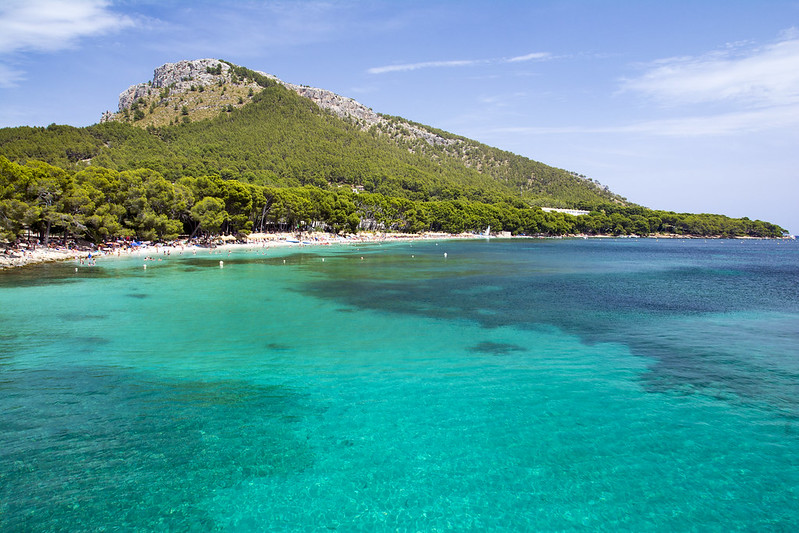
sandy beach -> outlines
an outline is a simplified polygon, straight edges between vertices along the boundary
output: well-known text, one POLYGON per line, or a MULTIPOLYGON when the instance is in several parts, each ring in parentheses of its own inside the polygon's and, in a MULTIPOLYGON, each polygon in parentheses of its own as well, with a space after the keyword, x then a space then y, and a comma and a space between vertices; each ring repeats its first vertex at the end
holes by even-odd
MULTIPOLYGON (((0 270, 42 263, 73 260, 82 264, 91 264, 100 257, 142 256, 147 259, 171 254, 182 255, 187 253, 250 250, 262 248, 325 246, 326 245, 356 245, 369 243, 461 239, 484 239, 485 235, 470 233, 453 234, 445 233, 421 233, 423 234, 366 232, 344 236, 319 232, 297 234, 285 233, 254 233, 247 236, 245 240, 237 240, 231 236, 221 236, 208 243, 195 241, 181 240, 168 243, 139 243, 135 246, 118 243, 106 243, 94 249, 71 249, 60 246, 43 247, 38 245, 34 250, 23 248, 0 249, 0 270)), ((672 234, 653 234, 640 238, 660 239, 718 239, 722 236, 706 236, 702 237, 672 234)), ((514 236, 513 238, 588 238, 592 239, 619 238, 613 235, 568 235, 554 237, 532 236, 514 236)), ((509 234, 492 234, 490 238, 511 238, 509 234)), ((762 239, 753 237, 736 237, 743 240, 762 239)), ((639 238, 638 236, 628 236, 625 238, 639 238)))
POLYGON ((39 246, 35 250, 17 249, 8 249, 0 253, 0 270, 34 264, 70 260, 75 260, 86 259, 91 252, 80 250, 72 250, 61 247, 47 247, 39 246))
POLYGON ((263 248, 324 246, 329 245, 354 245, 370 243, 467 238, 481 238, 481 236, 469 233, 459 234, 435 233, 413 234, 391 233, 360 233, 356 235, 341 236, 317 232, 306 234, 278 233, 252 233, 243 241, 237 241, 231 237, 223 236, 207 244, 184 240, 167 243, 142 243, 136 246, 127 246, 116 243, 108 243, 100 246, 95 250, 79 250, 62 247, 47 247, 39 246, 32 250, 24 248, 14 249, 10 248, 0 253, 0 270, 42 263, 73 260, 81 264, 91 264, 98 259, 105 257, 139 256, 156 260, 165 255, 183 255, 201 252, 218 251, 251 250, 263 248))

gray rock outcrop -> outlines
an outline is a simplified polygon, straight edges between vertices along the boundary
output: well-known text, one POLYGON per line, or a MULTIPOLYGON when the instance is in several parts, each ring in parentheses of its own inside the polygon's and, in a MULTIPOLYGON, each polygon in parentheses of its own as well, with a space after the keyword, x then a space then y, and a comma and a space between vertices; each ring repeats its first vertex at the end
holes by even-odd
MULTIPOLYGON (((220 60, 208 59, 185 60, 174 63, 167 63, 155 69, 152 81, 131 86, 119 96, 119 112, 129 108, 139 99, 168 87, 170 95, 191 91, 192 87, 206 86, 232 82, 232 69, 228 64, 220 60)), ((312 101, 321 108, 330 111, 340 118, 348 118, 357 122, 362 130, 367 130, 373 126, 378 126, 381 130, 399 134, 403 137, 422 140, 431 145, 452 145, 458 142, 451 139, 446 139, 423 128, 404 122, 399 124, 387 120, 376 113, 370 108, 351 98, 345 97, 328 90, 289 83, 283 81, 271 74, 255 71, 281 84, 295 92, 299 95, 312 101)), ((104 114, 100 122, 107 121, 112 117, 108 114, 104 114)), ((247 84, 258 87, 253 81, 247 84)))
POLYGON ((148 95, 154 90, 160 90, 166 88, 170 88, 170 94, 186 92, 190 90, 192 86, 206 86, 218 83, 219 81, 230 82, 231 78, 230 65, 216 59, 199 59, 197 60, 185 60, 174 63, 167 63, 155 69, 152 81, 131 86, 119 96, 119 111, 130 108, 138 99, 148 95), (208 69, 221 72, 220 74, 211 73, 208 69))

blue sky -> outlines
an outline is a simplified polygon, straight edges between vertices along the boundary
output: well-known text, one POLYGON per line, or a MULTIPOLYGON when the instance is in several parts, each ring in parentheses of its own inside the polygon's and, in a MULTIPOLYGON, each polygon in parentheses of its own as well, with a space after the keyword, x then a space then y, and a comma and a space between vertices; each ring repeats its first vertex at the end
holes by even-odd
POLYGON ((0 5, 0 126, 63 124, 81 126, 96 123, 104 110, 117 108, 118 94, 132 84, 150 80, 155 67, 182 59, 219 58, 276 75, 285 81, 324 88, 353 98, 376 110, 440 128, 596 179, 632 201, 652 208, 743 216, 776 222, 794 233, 799 232, 799 141, 799 1, 594 1, 590 0, 494 1, 259 1, 237 2, 142 0, 1 0, 0 5))

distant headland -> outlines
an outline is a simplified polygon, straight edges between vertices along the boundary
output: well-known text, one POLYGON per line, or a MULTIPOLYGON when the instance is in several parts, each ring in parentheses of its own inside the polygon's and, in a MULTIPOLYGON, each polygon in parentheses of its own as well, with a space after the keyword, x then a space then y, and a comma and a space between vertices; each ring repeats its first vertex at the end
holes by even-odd
POLYGON ((638 206, 584 175, 554 167, 453 134, 398 117, 377 113, 356 101, 325 90, 286 83, 273 76, 214 58, 166 64, 156 69, 152 80, 132 86, 120 95, 118 111, 104 113, 100 123, 84 128, 61 126, 0 128, 0 246, 8 248, 24 243, 79 240, 96 245, 121 239, 156 241, 224 236, 240 239, 252 233, 323 232, 339 235, 365 232, 417 234, 435 232, 451 234, 482 233, 487 227, 512 235, 582 235, 645 236, 657 234, 710 237, 782 237, 788 232, 773 223, 711 214, 677 213, 638 206))

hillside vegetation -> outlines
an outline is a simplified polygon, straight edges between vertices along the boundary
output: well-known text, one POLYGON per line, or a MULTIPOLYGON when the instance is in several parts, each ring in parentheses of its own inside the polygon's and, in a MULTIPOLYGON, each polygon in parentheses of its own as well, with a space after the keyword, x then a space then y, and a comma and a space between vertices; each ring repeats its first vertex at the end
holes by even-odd
POLYGON ((768 223, 710 215, 681 215, 638 207, 582 176, 400 118, 372 114, 370 120, 326 110, 274 78, 220 61, 199 84, 185 78, 164 88, 141 84, 121 112, 105 117, 104 122, 84 128, 62 126, 9 128, 0 130, 0 227, 4 239, 14 240, 31 230, 47 241, 52 232, 96 241, 120 236, 167 240, 181 234, 243 233, 255 229, 328 229, 334 231, 356 231, 360 228, 405 231, 482 231, 485 227, 526 234, 608 233, 622 235, 662 232, 707 235, 780 236, 783 229, 768 223), (583 208, 592 214, 579 217, 541 211, 537 206, 583 208))

